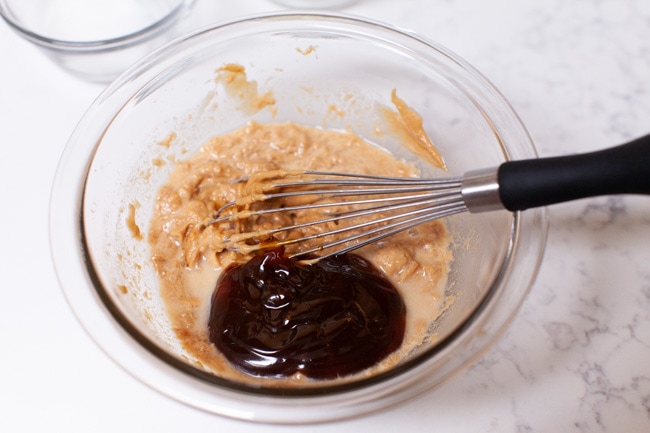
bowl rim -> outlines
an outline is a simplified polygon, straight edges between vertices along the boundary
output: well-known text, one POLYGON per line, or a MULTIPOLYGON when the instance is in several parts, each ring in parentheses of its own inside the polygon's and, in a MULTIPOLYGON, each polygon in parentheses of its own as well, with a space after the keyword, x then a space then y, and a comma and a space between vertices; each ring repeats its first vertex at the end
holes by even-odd
POLYGON ((166 32, 177 22, 181 19, 184 14, 192 8, 196 0, 180 0, 177 5, 162 17, 155 21, 133 32, 123 35, 110 38, 82 41, 68 40, 49 37, 23 25, 21 20, 12 10, 7 0, 0 0, 0 15, 11 28, 25 39, 41 47, 57 51, 72 53, 98 53, 118 50, 137 45, 150 40, 166 32))
MULTIPOLYGON (((330 385, 325 388, 283 388, 241 384, 217 377, 184 363, 166 352, 140 333, 98 287, 102 286, 92 264, 85 241, 83 222, 83 201, 88 172, 98 142, 94 143, 83 168, 83 184, 74 191, 61 191, 71 174, 65 169, 74 149, 76 136, 83 126, 85 118, 90 117, 112 96, 122 97, 120 87, 136 79, 141 80, 160 55, 204 34, 262 20, 318 20, 320 25, 328 21, 341 21, 354 25, 367 26, 406 37, 447 57, 471 75, 481 87, 485 87, 528 139, 529 151, 536 157, 535 148, 524 126, 510 105, 497 89, 479 72, 458 56, 442 46, 410 32, 388 24, 347 14, 297 11, 261 14, 238 18, 213 25, 177 39, 150 54, 126 71, 105 89, 84 115, 70 138, 58 167, 50 201, 50 240, 52 256, 60 285, 76 317, 99 347, 111 358, 137 379, 168 396, 190 405, 231 417, 266 422, 287 422, 276 415, 267 415, 260 418, 238 407, 241 395, 266 398, 261 404, 269 404, 268 398, 286 397, 291 401, 301 397, 308 397, 314 405, 321 401, 339 410, 334 414, 311 415, 320 422, 360 415, 357 411, 351 415, 343 395, 351 395, 353 399, 362 394, 362 414, 390 405, 373 401, 388 392, 386 388, 405 377, 410 380, 437 354, 452 349, 458 335, 462 335, 483 317, 482 312, 493 307, 491 303, 503 290, 502 283, 510 277, 513 265, 512 258, 519 247, 516 236, 523 220, 536 218, 539 222, 535 241, 536 260, 521 278, 526 287, 519 289, 521 293, 488 341, 468 359, 445 375, 442 382, 470 365, 497 340, 517 313, 538 272, 546 242, 548 219, 544 208, 513 214, 511 241, 501 267, 491 287, 466 320, 433 348, 389 371, 347 383, 330 385), (160 372, 143 377, 143 365, 134 365, 132 360, 122 360, 107 348, 110 343, 135 352, 144 359, 140 363, 154 363, 168 371, 173 371, 193 381, 188 386, 208 385, 213 390, 215 383, 231 399, 238 408, 217 409, 192 397, 178 393, 164 385, 155 383, 153 376, 160 376, 160 372), (109 313, 100 320, 121 328, 111 330, 112 343, 101 342, 94 324, 89 323, 91 312, 81 310, 75 296, 82 296, 95 302, 93 313, 109 313), (76 236, 74 245, 60 246, 55 232, 62 221, 61 208, 67 206, 65 214, 73 216, 76 236), (70 288, 66 282, 70 274, 80 271, 69 266, 82 266, 83 277, 90 285, 82 295, 80 287, 70 288), (70 265, 70 257, 61 258, 73 250, 82 260, 76 265, 70 265), (377 391, 374 396, 368 395, 368 388, 377 391), (114 341, 125 336, 127 341, 114 341)), ((409 393, 409 397, 432 388, 426 381, 422 381, 409 393)))

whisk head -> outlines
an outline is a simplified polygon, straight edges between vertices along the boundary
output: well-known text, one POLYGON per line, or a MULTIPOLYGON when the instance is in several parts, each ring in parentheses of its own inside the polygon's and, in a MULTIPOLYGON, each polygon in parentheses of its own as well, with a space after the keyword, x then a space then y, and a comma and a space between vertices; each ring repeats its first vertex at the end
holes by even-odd
POLYGON ((242 194, 238 199, 221 207, 206 226, 217 226, 223 231, 225 247, 245 254, 270 248, 287 247, 288 256, 308 261, 348 252, 427 222, 462 212, 467 210, 461 192, 462 178, 431 179, 406 177, 395 177, 316 171, 292 171, 281 170, 259 174, 239 181, 243 183, 242 194))

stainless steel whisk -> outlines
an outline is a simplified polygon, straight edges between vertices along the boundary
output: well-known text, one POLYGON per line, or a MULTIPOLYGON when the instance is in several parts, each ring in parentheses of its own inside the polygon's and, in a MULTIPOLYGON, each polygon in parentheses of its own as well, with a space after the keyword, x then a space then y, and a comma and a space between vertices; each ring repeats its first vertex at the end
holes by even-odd
POLYGON ((504 162, 498 167, 469 172, 461 177, 434 179, 391 177, 317 171, 295 172, 282 172, 277 178, 266 183, 262 192, 243 197, 222 207, 208 225, 247 219, 251 220, 266 215, 277 213, 294 213, 319 210, 321 216, 317 219, 290 225, 235 234, 224 240, 229 248, 247 252, 329 238, 320 244, 293 253, 290 257, 303 257, 317 253, 319 258, 345 253, 430 221, 468 211, 474 213, 506 209, 513 212, 592 196, 616 194, 650 194, 650 134, 623 145, 585 154, 504 162), (293 239, 273 240, 279 234, 314 226, 338 224, 337 228, 321 231, 293 239), (250 210, 251 203, 267 202, 272 200, 279 205, 257 210, 250 210), (284 205, 282 200, 292 200, 297 198, 306 199, 307 204, 284 205), (352 225, 341 224, 347 220, 355 220, 352 225), (347 208, 342 211, 331 211, 340 206, 347 208))

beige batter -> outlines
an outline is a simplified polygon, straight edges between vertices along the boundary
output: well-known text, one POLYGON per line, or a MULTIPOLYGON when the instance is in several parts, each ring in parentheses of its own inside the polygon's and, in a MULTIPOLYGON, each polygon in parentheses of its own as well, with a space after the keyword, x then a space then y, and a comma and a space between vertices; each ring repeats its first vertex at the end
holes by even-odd
MULTIPOLYGON (((148 238, 152 248, 152 260, 161 281, 161 293, 175 332, 198 366, 220 376, 270 386, 305 386, 314 382, 302 377, 283 379, 254 377, 240 372, 231 366, 208 340, 207 326, 210 301, 219 273, 232 262, 246 262, 249 257, 225 249, 219 227, 204 225, 222 205, 237 198, 241 185, 231 181, 257 173, 281 169, 294 170, 322 170, 398 176, 416 176, 415 169, 350 133, 330 131, 288 123, 276 124, 260 124, 252 122, 240 130, 210 139, 194 156, 179 164, 167 183, 159 190, 148 238)), ((444 292, 451 255, 448 235, 443 222, 435 221, 388 238, 378 243, 362 248, 357 252, 380 268, 397 288, 405 301, 408 316, 403 346, 379 365, 353 377, 372 374, 390 367, 419 346, 430 342, 429 325, 439 315, 445 304, 444 292)))

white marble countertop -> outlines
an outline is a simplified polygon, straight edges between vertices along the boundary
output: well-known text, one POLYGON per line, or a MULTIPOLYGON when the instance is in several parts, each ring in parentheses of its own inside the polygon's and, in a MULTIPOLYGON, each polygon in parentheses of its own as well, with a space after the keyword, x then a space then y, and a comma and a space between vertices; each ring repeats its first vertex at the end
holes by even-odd
MULTIPOLYGON (((76 80, 52 64, 34 47, 16 36, 4 22, 0 22, 0 180, 2 191, 0 267, 3 295, 0 312, 0 432, 55 431, 78 432, 154 431, 292 432, 428 431, 443 432, 650 432, 650 198, 626 196, 589 199, 551 207, 548 246, 537 281, 507 333, 474 367, 434 391, 404 405, 382 413, 340 423, 295 428, 257 425, 227 420, 186 407, 152 391, 119 368, 90 340, 70 311, 59 288, 50 259, 47 226, 49 193, 57 161, 75 124, 103 87, 76 80)), ((344 11, 391 23, 440 42, 476 66, 507 96, 526 124, 542 156, 582 152, 614 145, 650 132, 650 3, 646 0, 490 0, 363 0, 344 11)), ((280 8, 267 0, 244 0, 236 2, 214 2, 215 13, 201 18, 211 22, 280 8)))

